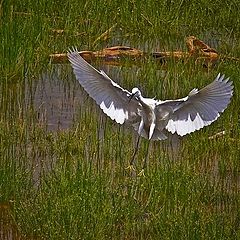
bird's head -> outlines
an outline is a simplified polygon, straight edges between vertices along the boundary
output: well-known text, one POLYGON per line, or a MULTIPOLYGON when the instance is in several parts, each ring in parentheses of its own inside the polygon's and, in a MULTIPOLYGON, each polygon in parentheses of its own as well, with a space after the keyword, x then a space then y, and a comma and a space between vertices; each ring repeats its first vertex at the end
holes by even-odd
POLYGON ((135 88, 132 89, 132 95, 134 95, 134 96, 138 97, 142 94, 141 93, 139 89, 135 87, 135 88))
POLYGON ((137 100, 141 95, 141 93, 139 89, 135 87, 135 88, 132 89, 132 91, 129 102, 131 101, 134 96, 137 100))

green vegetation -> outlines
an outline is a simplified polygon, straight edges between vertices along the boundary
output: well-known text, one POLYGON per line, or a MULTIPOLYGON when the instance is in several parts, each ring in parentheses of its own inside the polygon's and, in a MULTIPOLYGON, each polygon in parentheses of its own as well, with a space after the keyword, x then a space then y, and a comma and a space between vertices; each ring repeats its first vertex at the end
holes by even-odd
MULTIPOLYGON (((92 100, 85 97, 79 102, 78 109, 74 116, 73 125, 64 130, 48 131, 48 119, 41 118, 35 100, 41 78, 51 85, 55 80, 65 90, 64 95, 72 95, 72 89, 80 92, 69 65, 61 66, 58 72, 49 60, 49 53, 64 52, 71 46, 76 46, 81 50, 99 50, 106 46, 123 45, 140 48, 145 51, 186 49, 184 41, 185 36, 193 35, 205 41, 224 55, 240 57, 240 21, 239 14, 240 4, 238 0, 217 1, 136 1, 132 0, 116 1, 99 0, 79 1, 51 1, 47 0, 31 1, 1 0, 0 8, 0 111, 0 205, 7 202, 10 206, 9 211, 21 236, 30 239, 209 239, 240 239, 240 137, 239 118, 240 70, 238 61, 220 61, 212 69, 205 69, 194 61, 182 62, 169 61, 164 67, 149 58, 141 66, 109 67, 108 74, 113 77, 123 86, 130 89, 134 86, 139 86, 145 96, 156 96, 160 99, 184 97, 192 88, 206 85, 220 72, 231 78, 234 83, 234 95, 231 103, 219 120, 210 126, 181 139, 176 146, 170 140, 162 142, 154 142, 150 155, 145 177, 134 176, 126 169, 133 153, 135 136, 132 131, 125 127, 121 127, 102 115, 92 100), (97 38, 114 25, 108 39, 97 38), (223 130, 227 131, 224 136, 213 139, 208 138, 223 130), (65 30, 58 34, 56 30, 65 30), (50 77, 46 79, 46 72, 50 77)), ((138 156, 137 168, 139 172, 144 157, 147 142, 143 139, 138 156)))

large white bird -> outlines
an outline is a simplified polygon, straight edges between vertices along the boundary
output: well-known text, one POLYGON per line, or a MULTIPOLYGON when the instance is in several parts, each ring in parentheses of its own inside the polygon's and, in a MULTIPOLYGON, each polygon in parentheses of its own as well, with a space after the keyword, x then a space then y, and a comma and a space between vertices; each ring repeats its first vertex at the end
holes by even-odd
MULTIPOLYGON (((187 97, 175 100, 168 100, 162 101, 143 97, 138 88, 133 88, 131 92, 122 88, 110 78, 103 71, 99 71, 89 64, 81 57, 76 49, 68 51, 68 57, 73 69, 75 75, 80 84, 85 90, 91 98, 93 98, 103 111, 106 114, 113 120, 120 124, 127 123, 132 125, 139 135, 150 140, 162 140, 167 139, 166 132, 175 133, 181 136, 188 134, 209 125, 217 119, 220 113, 224 111, 228 105, 233 94, 233 86, 231 81, 223 75, 218 74, 215 80, 201 90, 195 88, 189 93, 187 97)), ((131 164, 133 163, 139 143, 138 138, 137 146, 131 164)), ((146 164, 146 158, 144 164, 146 164)))

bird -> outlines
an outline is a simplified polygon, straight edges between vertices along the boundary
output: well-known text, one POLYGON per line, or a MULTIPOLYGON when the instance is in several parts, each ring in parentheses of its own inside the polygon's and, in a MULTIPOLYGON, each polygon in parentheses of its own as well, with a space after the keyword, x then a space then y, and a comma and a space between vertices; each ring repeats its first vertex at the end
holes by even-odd
MULTIPOLYGON (((129 165, 133 169, 135 157, 139 147, 140 136, 149 140, 149 144, 151 140, 163 140, 167 139, 168 134, 175 134, 182 136, 189 134, 213 123, 228 106, 233 95, 233 83, 229 79, 219 73, 212 83, 199 90, 195 88, 189 92, 188 96, 180 99, 172 100, 158 100, 154 98, 144 98, 138 87, 134 87, 131 92, 123 88, 114 81, 102 70, 98 70, 82 58, 76 48, 68 49, 67 55, 73 69, 74 74, 82 87, 88 94, 100 107, 104 113, 117 123, 132 125, 133 129, 138 133, 138 138, 134 153, 129 165)), ((148 156, 148 148, 147 152, 142 170, 145 168, 148 156)))

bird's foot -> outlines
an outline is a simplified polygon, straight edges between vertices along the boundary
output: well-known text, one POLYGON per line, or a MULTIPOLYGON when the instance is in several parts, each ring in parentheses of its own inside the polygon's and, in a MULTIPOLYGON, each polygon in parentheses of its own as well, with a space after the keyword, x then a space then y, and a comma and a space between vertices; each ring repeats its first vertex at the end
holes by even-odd
POLYGON ((142 176, 145 177, 144 168, 139 172, 138 176, 142 176))
POLYGON ((136 170, 133 164, 131 164, 127 167, 125 168, 128 169, 132 172, 135 172, 136 170))

